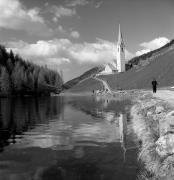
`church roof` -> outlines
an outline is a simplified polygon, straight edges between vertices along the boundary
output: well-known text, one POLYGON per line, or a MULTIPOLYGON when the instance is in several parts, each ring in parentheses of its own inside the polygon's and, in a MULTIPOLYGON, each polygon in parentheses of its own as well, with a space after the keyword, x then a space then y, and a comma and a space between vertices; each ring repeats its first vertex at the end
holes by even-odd
POLYGON ((117 70, 116 65, 112 63, 108 63, 108 66, 113 70, 117 70))
POLYGON ((117 69, 115 62, 112 62, 110 63, 105 64, 105 67, 103 71, 98 74, 112 74, 114 70, 115 72, 117 69))

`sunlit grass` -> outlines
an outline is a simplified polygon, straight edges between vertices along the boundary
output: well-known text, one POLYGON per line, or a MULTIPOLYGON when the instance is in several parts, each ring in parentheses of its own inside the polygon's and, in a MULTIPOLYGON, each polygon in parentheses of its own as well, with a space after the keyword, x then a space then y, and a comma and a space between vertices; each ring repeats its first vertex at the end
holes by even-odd
POLYGON ((134 131, 136 134, 138 138, 141 143, 141 147, 139 151, 138 160, 144 163, 144 170, 139 171, 137 178, 137 180, 173 180, 174 178, 174 155, 166 157, 160 157, 156 150, 156 146, 155 142, 157 141, 160 136, 159 129, 159 121, 164 119, 164 118, 166 114, 170 109, 166 104, 159 100, 155 99, 154 99, 149 95, 145 95, 144 97, 138 98, 138 99, 137 103, 133 106, 131 110, 131 114, 133 118, 133 123, 132 123, 134 131), (155 111, 156 107, 160 105, 164 107, 165 112, 160 114, 156 114, 155 111), (148 117, 147 113, 151 110, 151 114, 148 117))

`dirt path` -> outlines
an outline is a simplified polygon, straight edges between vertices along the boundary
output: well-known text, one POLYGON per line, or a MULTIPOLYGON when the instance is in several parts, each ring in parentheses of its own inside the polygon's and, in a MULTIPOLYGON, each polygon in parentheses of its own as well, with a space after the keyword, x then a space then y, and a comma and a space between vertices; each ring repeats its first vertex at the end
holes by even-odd
POLYGON ((153 96, 161 99, 168 102, 169 103, 173 106, 174 106, 174 91, 166 90, 158 90, 156 94, 153 94, 153 96))
POLYGON ((113 93, 108 83, 105 81, 99 78, 95 77, 92 78, 99 81, 103 84, 103 85, 106 91, 106 89, 108 89, 108 93, 112 94, 113 93))

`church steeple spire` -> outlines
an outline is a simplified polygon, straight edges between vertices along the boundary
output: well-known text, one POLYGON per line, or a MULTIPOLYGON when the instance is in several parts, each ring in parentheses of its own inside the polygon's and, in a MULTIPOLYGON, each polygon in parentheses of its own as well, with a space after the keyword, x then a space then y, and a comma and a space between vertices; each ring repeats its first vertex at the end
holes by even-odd
POLYGON ((118 43, 122 42, 121 41, 122 35, 120 27, 120 23, 119 25, 119 29, 118 36, 118 43))
POLYGON ((125 46, 121 30, 120 25, 119 23, 118 41, 117 44, 117 66, 118 72, 124 72, 125 70, 125 46))
POLYGON ((123 47, 124 49, 125 46, 122 33, 121 31, 120 24, 119 25, 119 29, 118 36, 118 40, 117 44, 123 47))

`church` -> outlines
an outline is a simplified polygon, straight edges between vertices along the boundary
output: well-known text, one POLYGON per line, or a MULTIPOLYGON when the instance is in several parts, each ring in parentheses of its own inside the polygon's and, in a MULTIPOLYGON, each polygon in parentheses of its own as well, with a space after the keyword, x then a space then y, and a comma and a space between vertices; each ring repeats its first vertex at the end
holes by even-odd
POLYGON ((113 74, 123 72, 125 71, 125 45, 122 34, 120 27, 120 24, 119 26, 118 39, 116 49, 116 60, 114 60, 111 62, 107 64, 105 64, 105 68, 101 73, 100 71, 100 75, 102 75, 113 74))

